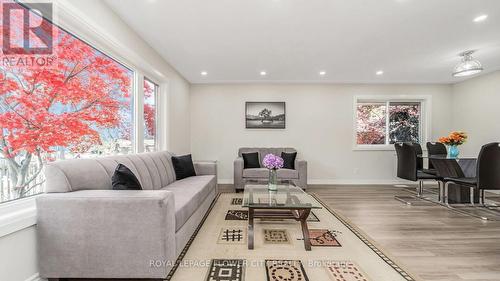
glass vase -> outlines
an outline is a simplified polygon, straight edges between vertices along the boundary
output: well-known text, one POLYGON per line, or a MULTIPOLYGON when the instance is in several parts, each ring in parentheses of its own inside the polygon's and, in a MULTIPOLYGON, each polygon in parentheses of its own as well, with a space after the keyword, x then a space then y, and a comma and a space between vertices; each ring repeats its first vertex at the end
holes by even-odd
POLYGON ((269 171, 269 175, 268 190, 271 191, 276 191, 277 189, 277 170, 273 169, 270 169, 269 171))
POLYGON ((449 148, 448 152, 448 156, 451 158, 457 158, 460 152, 457 145, 450 145, 449 148))

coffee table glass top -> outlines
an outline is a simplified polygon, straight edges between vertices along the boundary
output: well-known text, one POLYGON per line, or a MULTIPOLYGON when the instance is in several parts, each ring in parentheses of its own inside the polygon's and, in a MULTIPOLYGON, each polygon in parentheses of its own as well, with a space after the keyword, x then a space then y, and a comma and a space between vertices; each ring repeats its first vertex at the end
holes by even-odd
POLYGON ((245 185, 243 201, 242 207, 269 209, 304 209, 308 208, 315 209, 319 209, 323 207, 311 196, 298 187, 292 184, 280 183, 277 187, 277 191, 269 191, 267 184, 249 183, 245 185))

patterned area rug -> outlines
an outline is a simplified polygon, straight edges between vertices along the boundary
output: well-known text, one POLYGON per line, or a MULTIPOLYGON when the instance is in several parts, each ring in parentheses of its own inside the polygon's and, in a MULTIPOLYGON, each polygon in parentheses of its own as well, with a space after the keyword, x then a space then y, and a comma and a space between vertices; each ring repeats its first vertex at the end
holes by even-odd
POLYGON ((308 222, 312 251, 305 251, 302 231, 299 223, 293 220, 271 221, 254 220, 254 250, 248 250, 247 244, 248 238, 248 210, 235 203, 238 194, 222 193, 218 197, 190 242, 185 248, 177 261, 178 265, 171 272, 167 280, 172 281, 183 281, 187 280, 200 281, 320 281, 324 280, 343 281, 412 281, 417 280, 399 266, 395 260, 389 257, 353 225, 337 213, 323 205, 323 209, 314 209, 315 216, 318 220, 308 222))
POLYGON ((226 244, 230 244, 234 243, 239 244, 245 243, 247 242, 246 237, 246 227, 236 226, 234 227, 225 227, 221 229, 221 231, 219 235, 218 243, 226 244))
POLYGON ((264 234, 264 243, 267 244, 286 244, 290 243, 290 241, 288 233, 286 229, 265 229, 263 230, 264 234))
POLYGON ((307 281, 309 280, 300 260, 265 260, 267 281, 307 281))
POLYGON ((311 211, 307 219, 308 222, 318 222, 320 221, 316 215, 315 216, 314 212, 311 211))
POLYGON ((322 246, 339 247, 341 246, 337 239, 336 238, 339 233, 339 232, 326 229, 309 229, 309 234, 311 246, 322 246))
POLYGON ((247 221, 248 219, 248 211, 242 210, 228 210, 225 217, 225 220, 243 220, 247 221))
POLYGON ((369 281, 365 273, 361 271, 357 265, 353 262, 350 261, 346 262, 334 262, 331 264, 326 266, 327 271, 331 276, 334 281, 369 281))
POLYGON ((231 203, 231 205, 242 205, 243 201, 241 200, 244 198, 232 198, 231 203))
POLYGON ((219 259, 215 259, 211 261, 210 268, 208 272, 207 281, 240 281, 244 280, 244 260, 239 259, 231 260, 219 259))

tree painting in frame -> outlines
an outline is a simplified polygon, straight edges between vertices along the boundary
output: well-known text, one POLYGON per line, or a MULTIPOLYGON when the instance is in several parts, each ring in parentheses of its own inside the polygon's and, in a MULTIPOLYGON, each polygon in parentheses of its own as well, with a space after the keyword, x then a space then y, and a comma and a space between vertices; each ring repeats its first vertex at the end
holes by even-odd
POLYGON ((285 102, 246 102, 246 129, 285 129, 285 102))

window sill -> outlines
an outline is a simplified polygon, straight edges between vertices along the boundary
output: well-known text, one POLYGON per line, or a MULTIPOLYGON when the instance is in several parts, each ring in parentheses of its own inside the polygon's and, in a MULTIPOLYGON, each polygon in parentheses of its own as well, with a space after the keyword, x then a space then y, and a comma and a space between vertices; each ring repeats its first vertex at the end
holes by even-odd
MULTIPOLYGON (((352 149, 354 151, 395 151, 394 145, 393 144, 391 145, 354 145, 352 149)), ((422 149, 425 153, 427 151, 426 147, 422 145, 422 149)))
POLYGON ((37 217, 36 212, 35 196, 31 197, 17 200, 0 204, 0 237, 2 237, 18 231, 36 224, 37 217))
POLYGON ((355 151, 395 151, 395 149, 393 145, 354 145, 352 150, 355 151))

